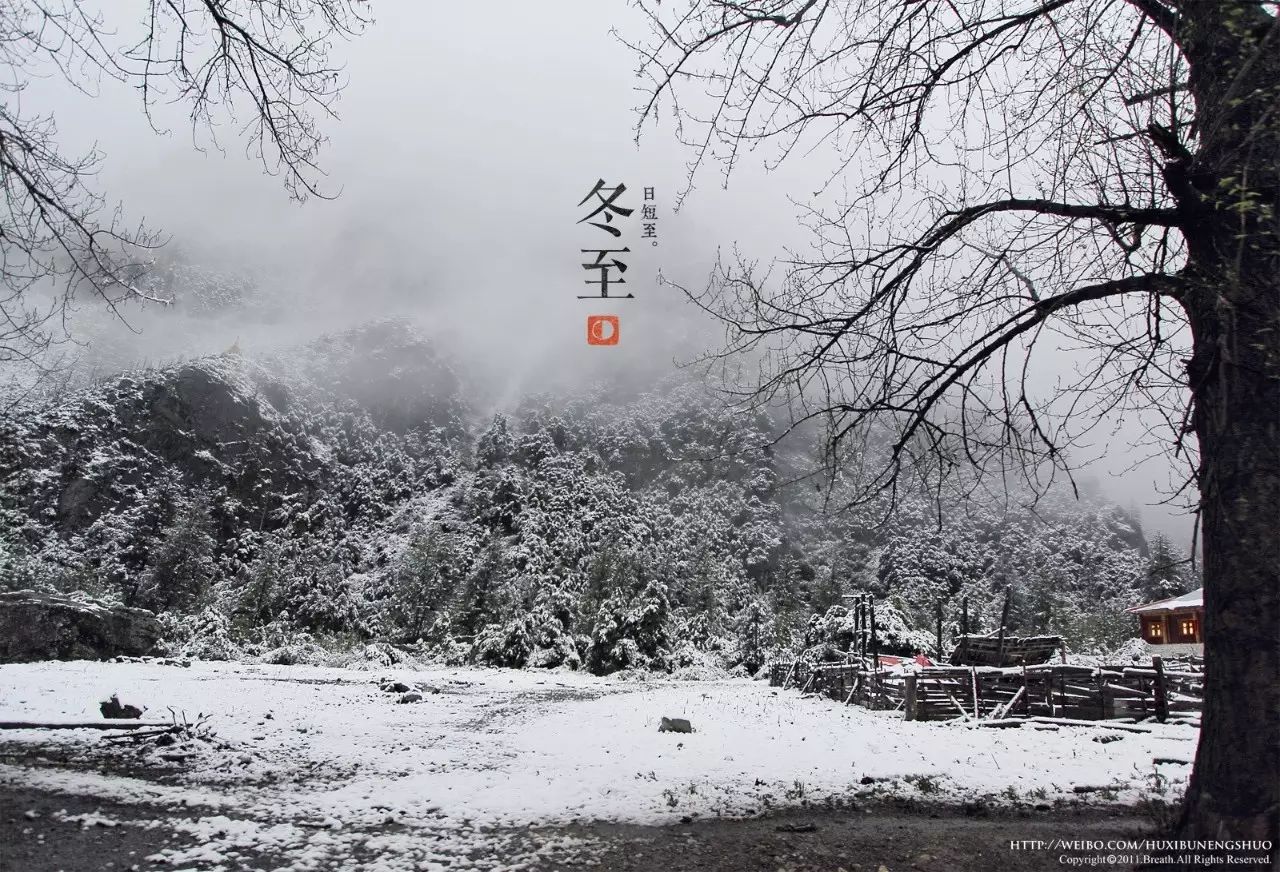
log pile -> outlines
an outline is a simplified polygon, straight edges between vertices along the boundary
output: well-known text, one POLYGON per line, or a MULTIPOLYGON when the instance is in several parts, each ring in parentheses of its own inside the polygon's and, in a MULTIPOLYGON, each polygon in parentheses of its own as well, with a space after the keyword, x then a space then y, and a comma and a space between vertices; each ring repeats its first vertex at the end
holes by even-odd
POLYGON ((957 638, 956 646, 949 659, 952 666, 991 666, 1004 667, 1048 663, 1062 648, 1062 638, 1057 636, 1015 637, 1001 633, 988 635, 962 635, 957 638))

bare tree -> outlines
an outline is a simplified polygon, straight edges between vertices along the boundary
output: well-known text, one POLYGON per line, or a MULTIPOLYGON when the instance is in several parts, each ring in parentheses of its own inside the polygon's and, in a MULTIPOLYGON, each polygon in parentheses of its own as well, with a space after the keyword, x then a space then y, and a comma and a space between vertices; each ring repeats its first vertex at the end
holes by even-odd
POLYGON ((356 35, 367 23, 365 0, 149 0, 137 3, 133 32, 116 31, 118 3, 111 24, 90 3, 73 0, 13 0, 0 6, 0 166, 0 360, 39 360, 49 345, 65 337, 68 307, 78 294, 93 293, 114 309, 129 299, 160 301, 137 281, 149 252, 163 241, 155 231, 125 222, 120 206, 111 206, 93 183, 102 155, 68 155, 59 148, 55 119, 25 98, 33 77, 55 77, 88 94, 110 81, 136 88, 148 120, 159 102, 177 103, 187 108, 194 131, 216 144, 214 124, 227 118, 269 173, 281 175, 293 197, 322 196, 317 156, 324 141, 317 119, 332 115, 343 81, 328 57, 336 41, 356 35))
POLYGON ((794 402, 798 420, 826 421, 833 459, 867 463, 861 434, 890 432, 890 446, 865 480, 865 496, 891 489, 910 462, 926 460, 938 479, 963 465, 1003 474, 1014 468, 1041 485, 1046 472, 1064 471, 1093 423, 1114 413, 1139 413, 1167 424, 1167 446, 1192 463, 1202 534, 1206 592, 1207 692, 1201 741, 1180 830, 1195 837, 1280 839, 1280 370, 1280 30, 1275 3, 1252 0, 703 0, 683 4, 640 2, 653 33, 635 45, 647 83, 640 125, 672 112, 678 136, 693 148, 690 179, 715 160, 727 175, 755 148, 777 161, 798 155, 827 155, 836 161, 827 196, 809 210, 813 251, 789 255, 774 272, 740 260, 720 265, 706 289, 686 292, 727 326, 726 356, 753 349, 763 361, 756 395, 794 402), (1034 380, 1036 361, 1064 354, 1087 362, 1056 387, 1034 380))

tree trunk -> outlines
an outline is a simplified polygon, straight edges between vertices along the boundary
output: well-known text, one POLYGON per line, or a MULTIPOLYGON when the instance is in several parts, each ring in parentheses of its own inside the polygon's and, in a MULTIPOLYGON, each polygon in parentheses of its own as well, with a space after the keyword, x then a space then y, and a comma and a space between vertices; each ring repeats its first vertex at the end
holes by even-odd
POLYGON ((1256 289, 1256 311, 1248 311, 1237 292, 1233 303, 1220 298, 1219 315, 1192 319, 1197 350, 1191 369, 1195 402, 1195 429, 1199 439, 1201 459, 1199 474, 1205 586, 1206 692, 1199 749, 1180 829, 1187 838, 1280 840, 1280 537, 1277 533, 1277 513, 1280 509, 1280 381, 1275 348, 1280 331, 1280 286, 1268 283, 1256 289))
POLYGON ((1200 2, 1180 4, 1179 40, 1190 66, 1189 85, 1197 106, 1197 150, 1167 163, 1164 174, 1183 214, 1188 254, 1182 300, 1192 327, 1193 355, 1187 374, 1193 398, 1192 425, 1200 445, 1199 483, 1204 567, 1206 688, 1200 745, 1179 829, 1188 838, 1270 840, 1274 864, 1280 839, 1280 534, 1280 284, 1280 124, 1275 101, 1280 82, 1280 24, 1259 6, 1200 2))

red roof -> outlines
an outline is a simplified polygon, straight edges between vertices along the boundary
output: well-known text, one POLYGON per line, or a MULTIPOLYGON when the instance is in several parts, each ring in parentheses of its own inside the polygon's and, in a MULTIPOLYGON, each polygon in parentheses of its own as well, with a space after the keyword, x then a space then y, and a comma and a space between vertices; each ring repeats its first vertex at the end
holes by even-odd
POLYGON ((931 666, 935 665, 929 658, 922 654, 916 654, 913 658, 909 658, 892 655, 879 655, 879 664, 883 666, 895 666, 902 665, 909 660, 921 666, 931 666))

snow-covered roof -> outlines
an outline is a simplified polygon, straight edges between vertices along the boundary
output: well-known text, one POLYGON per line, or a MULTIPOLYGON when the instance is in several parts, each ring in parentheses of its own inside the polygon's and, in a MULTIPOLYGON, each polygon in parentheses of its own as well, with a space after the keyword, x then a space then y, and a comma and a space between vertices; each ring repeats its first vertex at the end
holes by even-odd
POLYGON ((1147 613, 1172 611, 1203 607, 1203 588, 1198 588, 1185 594, 1144 605, 1136 606, 1126 609, 1126 613, 1147 613))

